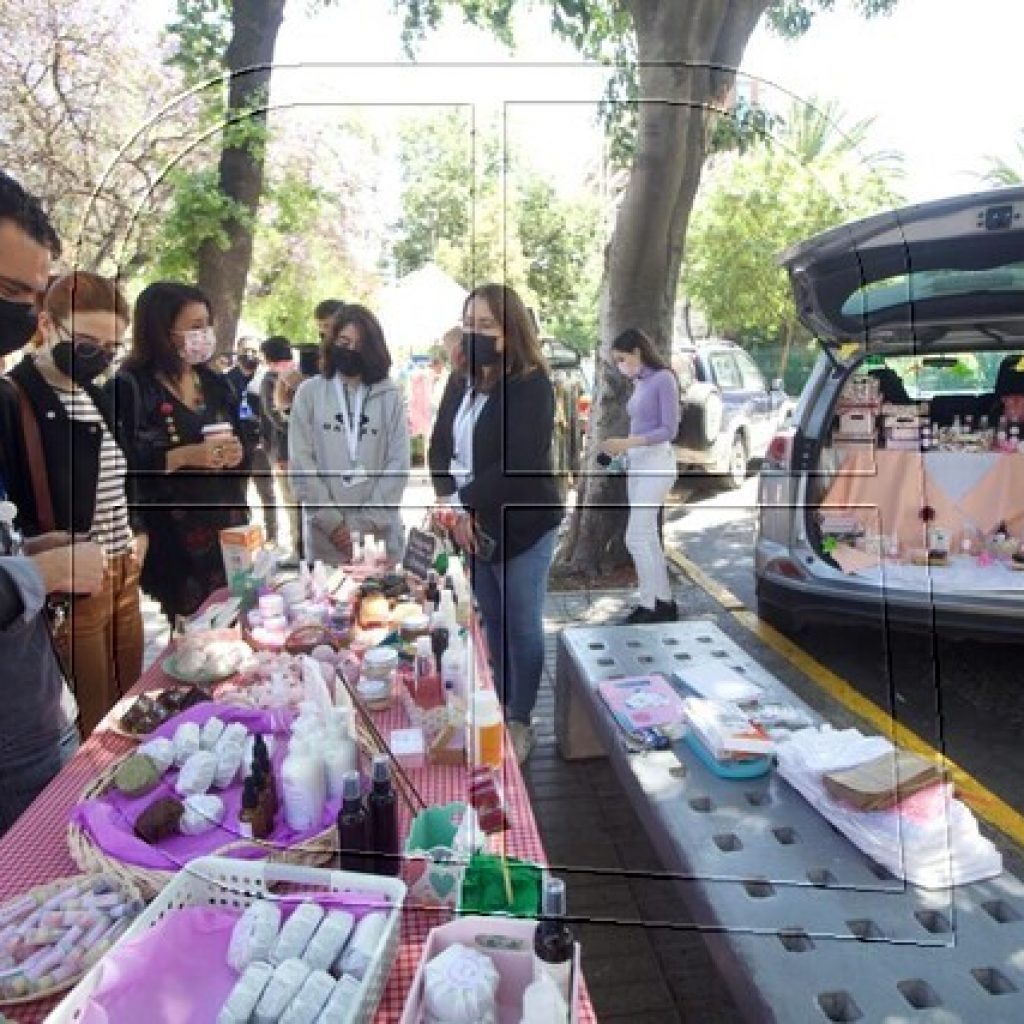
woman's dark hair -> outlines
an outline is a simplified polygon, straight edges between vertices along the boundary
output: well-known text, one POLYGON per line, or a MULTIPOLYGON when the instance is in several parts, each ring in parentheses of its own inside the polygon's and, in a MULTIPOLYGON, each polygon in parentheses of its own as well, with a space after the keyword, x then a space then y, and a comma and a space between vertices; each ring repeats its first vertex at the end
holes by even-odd
POLYGON ((495 320, 501 325, 504 338, 503 366, 505 375, 511 378, 522 377, 536 370, 548 374, 548 366, 542 352, 533 316, 515 290, 508 286, 494 283, 477 286, 466 298, 463 308, 463 319, 467 315, 474 299, 479 298, 483 299, 495 320))
POLYGON ((387 378, 392 364, 392 360, 385 340, 382 327, 374 314, 364 306, 353 304, 346 306, 334 316, 321 348, 321 372, 325 378, 332 378, 338 371, 336 356, 336 341, 341 331, 348 325, 354 325, 359 328, 361 340, 360 350, 364 363, 363 379, 366 384, 376 383, 387 378))
POLYGON ((172 377, 179 373, 183 362, 171 339, 173 324, 185 306, 196 303, 204 305, 212 318, 213 313, 211 304, 204 292, 193 286, 177 282, 155 282, 143 290, 136 300, 132 324, 132 348, 124 364, 126 369, 159 372, 172 377))
POLYGON ((298 367, 301 374, 304 378, 309 378, 315 376, 319 373, 320 361, 320 349, 317 345, 298 345, 298 367))
POLYGON ((290 360, 292 356, 292 348, 288 338, 279 335, 269 337, 261 344, 261 351, 267 362, 278 362, 290 360))
POLYGON ((344 306, 343 300, 329 298, 319 302, 314 309, 314 319, 327 319, 336 315, 344 306))
POLYGON ((611 344, 611 350, 627 353, 633 353, 639 351, 643 363, 649 368, 658 370, 671 368, 669 363, 656 348, 652 339, 642 330, 635 328, 629 328, 616 337, 611 344))

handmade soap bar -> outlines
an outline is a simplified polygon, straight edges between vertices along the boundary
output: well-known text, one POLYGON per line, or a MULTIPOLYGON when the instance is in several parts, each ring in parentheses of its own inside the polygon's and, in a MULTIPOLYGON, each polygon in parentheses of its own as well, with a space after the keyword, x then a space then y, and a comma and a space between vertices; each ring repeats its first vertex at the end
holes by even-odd
POLYGON ((444 1021, 448 1024, 494 1024, 496 1017, 496 995, 499 979, 498 971, 490 957, 469 947, 457 943, 450 946, 428 963, 424 971, 424 999, 428 1011, 435 1019, 444 1021))
POLYGON ((135 831, 144 841, 152 845, 169 836, 178 832, 181 818, 184 813, 184 806, 179 800, 169 797, 164 797, 157 800, 143 811, 135 821, 135 831))
POLYGON ((162 773, 158 765, 147 755, 138 753, 124 760, 115 773, 114 778, 114 785, 124 795, 130 797, 139 797, 150 791, 159 783, 162 773))

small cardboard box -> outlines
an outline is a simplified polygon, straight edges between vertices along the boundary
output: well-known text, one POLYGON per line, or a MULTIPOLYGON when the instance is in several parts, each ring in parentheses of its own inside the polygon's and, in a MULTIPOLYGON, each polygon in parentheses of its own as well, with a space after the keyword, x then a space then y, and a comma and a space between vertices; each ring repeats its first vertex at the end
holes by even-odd
POLYGON ((872 437, 876 430, 876 419, 873 411, 862 409, 841 412, 839 416, 838 432, 845 437, 872 437))
POLYGON ((226 576, 229 584, 240 575, 248 573, 252 568, 256 558, 265 543, 263 529, 258 524, 222 529, 219 535, 226 576))
POLYGON ((465 803, 454 802, 446 805, 428 807, 413 819, 406 845, 403 866, 403 874, 408 887, 406 906, 427 907, 448 907, 454 910, 458 905, 467 862, 456 854, 452 844, 467 808, 465 803))

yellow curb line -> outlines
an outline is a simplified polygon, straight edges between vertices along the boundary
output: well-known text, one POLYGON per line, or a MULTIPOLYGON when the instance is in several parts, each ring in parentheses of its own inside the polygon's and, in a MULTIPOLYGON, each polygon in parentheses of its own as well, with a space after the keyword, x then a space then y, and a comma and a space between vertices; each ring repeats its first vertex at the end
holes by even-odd
POLYGON ((858 691, 849 683, 808 654, 784 635, 744 606, 743 602, 726 587, 715 580, 686 556, 677 551, 666 551, 666 555, 673 564, 733 615, 738 622, 854 714, 874 727, 894 743, 931 759, 947 768, 959 795, 983 819, 1020 844, 1024 846, 1024 816, 988 789, 982 783, 858 691))

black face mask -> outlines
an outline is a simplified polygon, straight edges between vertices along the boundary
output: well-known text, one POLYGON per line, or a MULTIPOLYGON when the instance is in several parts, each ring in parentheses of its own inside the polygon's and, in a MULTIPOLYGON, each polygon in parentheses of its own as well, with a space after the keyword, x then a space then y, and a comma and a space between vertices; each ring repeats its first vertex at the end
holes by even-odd
POLYGON ((362 376, 365 368, 362 353, 354 349, 340 346, 335 348, 334 360, 337 371, 344 376, 351 377, 362 376))
POLYGON ((51 357, 57 369, 80 385, 89 384, 109 368, 113 360, 113 355, 101 346, 81 343, 76 344, 71 341, 59 341, 52 350, 51 357))
POLYGON ((32 305, 0 299, 0 356, 6 356, 21 349, 35 334, 37 323, 37 313, 32 305))
POLYGON ((463 332, 461 342, 463 355, 471 376, 475 375, 480 369, 496 365, 503 354, 496 348, 497 338, 493 336, 475 332, 463 332))

